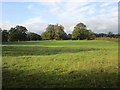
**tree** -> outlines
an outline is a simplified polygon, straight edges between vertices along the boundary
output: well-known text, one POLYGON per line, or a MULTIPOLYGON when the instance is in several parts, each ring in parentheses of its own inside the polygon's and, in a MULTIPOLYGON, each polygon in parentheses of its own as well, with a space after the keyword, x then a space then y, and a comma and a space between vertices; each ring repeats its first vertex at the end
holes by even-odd
POLYGON ((74 28, 73 32, 72 33, 72 39, 76 39, 81 40, 86 39, 90 40, 95 38, 95 34, 94 36, 92 31, 87 29, 86 25, 85 25, 82 23, 78 23, 74 28))
POLYGON ((2 43, 2 29, 0 27, 0 46, 2 43))
POLYGON ((72 34, 68 34, 67 37, 68 40, 71 40, 72 38, 72 34))
POLYGON ((42 39, 45 40, 49 40, 50 39, 49 35, 50 37, 49 33, 45 32, 44 31, 41 35, 42 39))
POLYGON ((64 31, 64 27, 61 25, 57 25, 59 24, 55 25, 54 24, 55 34, 55 39, 57 40, 64 39, 62 40, 67 39, 67 35, 64 31))
POLYGON ((2 42, 7 42, 8 40, 8 31, 6 30, 2 30, 2 42))
POLYGON ((0 27, 0 32, 1 34, 2 30, 0 27))
POLYGON ((48 34, 47 38, 50 39, 54 39, 55 35, 54 25, 50 25, 52 24, 48 25, 47 29, 46 27, 46 32, 48 33, 47 36, 48 34))
POLYGON ((50 40, 54 39, 58 40, 63 39, 67 39, 67 35, 64 31, 64 27, 61 25, 55 24, 57 25, 50 25, 52 24, 48 25, 48 28, 47 26, 46 31, 41 34, 42 39, 46 40, 50 40))
POLYGON ((41 36, 35 33, 30 32, 28 33, 27 34, 27 39, 31 41, 34 40, 41 40, 41 36))
POLYGON ((85 30, 85 36, 87 40, 91 40, 95 39, 96 36, 95 35, 91 30, 85 30))
POLYGON ((115 34, 114 37, 116 38, 120 38, 120 34, 118 33, 119 34, 115 34))
POLYGON ((54 39, 55 35, 54 25, 50 25, 52 24, 48 25, 48 28, 47 26, 46 31, 41 34, 42 39, 45 40, 49 40, 54 39))
POLYGON ((98 36, 101 37, 107 37, 107 34, 103 33, 99 33, 98 36))
POLYGON ((27 30, 26 27, 21 26, 17 25, 17 26, 13 28, 13 27, 9 30, 9 34, 8 39, 10 41, 23 41, 27 40, 27 33, 26 35, 27 30))
POLYGON ((85 25, 82 23, 78 23, 74 28, 73 32, 72 33, 72 38, 75 39, 79 39, 77 40, 84 39, 85 39, 85 35, 86 25, 85 25))
POLYGON ((8 37, 8 41, 17 41, 17 37, 16 30, 15 28, 11 28, 8 32, 9 33, 8 37))
POLYGON ((108 32, 107 36, 111 38, 115 36, 114 35, 112 32, 108 32))

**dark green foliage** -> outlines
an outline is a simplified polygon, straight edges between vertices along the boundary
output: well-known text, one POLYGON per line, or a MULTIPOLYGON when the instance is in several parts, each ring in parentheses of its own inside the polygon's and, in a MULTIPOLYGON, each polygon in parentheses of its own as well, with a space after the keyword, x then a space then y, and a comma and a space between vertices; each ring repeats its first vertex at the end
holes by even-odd
POLYGON ((100 37, 107 38, 105 37, 114 38, 120 38, 120 34, 114 34, 111 32, 106 33, 108 34, 102 33, 95 33, 90 30, 87 29, 86 25, 82 23, 78 23, 74 28, 73 32, 71 33, 73 34, 68 34, 68 36, 64 30, 64 27, 61 25, 55 24, 57 25, 50 25, 52 24, 48 25, 49 26, 45 29, 47 30, 41 34, 41 36, 35 33, 27 33, 28 29, 27 31, 26 27, 17 25, 16 27, 13 27, 9 30, 2 30, 0 27, 0 33, 2 37, 2 41, 1 39, 2 42, 13 41, 20 41, 35 40, 42 40, 40 39, 47 40, 81 40, 85 39, 90 40, 94 40, 96 38, 102 38, 100 37))
POLYGON ((49 40, 50 39, 49 35, 50 37, 49 33, 45 32, 44 31, 41 35, 42 39, 45 40, 49 40))
POLYGON ((68 40, 71 40, 72 38, 72 34, 68 34, 67 37, 68 40))
POLYGON ((91 30, 85 30, 85 36, 87 40, 94 40, 96 38, 94 34, 91 30))
POLYGON ((72 33, 72 39, 82 40, 85 39, 91 40, 95 39, 95 36, 91 30, 87 30, 86 24, 85 26, 83 23, 78 23, 74 28, 73 32, 72 33))
POLYGON ((98 38, 102 38, 100 37, 104 38, 108 37, 109 38, 119 38, 120 36, 120 34, 114 34, 111 32, 106 33, 108 34, 102 33, 97 33, 99 34, 95 33, 94 35, 98 38))
POLYGON ((27 39, 31 41, 34 40, 41 40, 41 36, 35 33, 29 32, 27 35, 27 39))
POLYGON ((111 37, 109 38, 114 37, 114 34, 112 32, 108 32, 107 37, 111 37))
POLYGON ((120 34, 114 34, 114 38, 120 38, 120 34))
POLYGON ((66 39, 67 37, 67 35, 64 31, 64 27, 61 25, 57 25, 59 24, 55 25, 54 24, 55 34, 55 39, 57 40, 66 39))
POLYGON ((54 39, 55 35, 54 25, 51 25, 51 24, 46 28, 47 38, 48 39, 54 39))
POLYGON ((26 35, 27 30, 26 27, 20 26, 17 25, 16 27, 12 28, 9 30, 8 41, 23 41, 27 40, 27 33, 26 35))
POLYGON ((2 44, 2 29, 0 27, 0 44, 2 44))
POLYGON ((96 37, 107 37, 107 34, 103 33, 98 33, 100 34, 96 34, 96 37))
POLYGON ((6 30, 1 31, 2 33, 2 42, 7 42, 8 40, 8 31, 6 30))

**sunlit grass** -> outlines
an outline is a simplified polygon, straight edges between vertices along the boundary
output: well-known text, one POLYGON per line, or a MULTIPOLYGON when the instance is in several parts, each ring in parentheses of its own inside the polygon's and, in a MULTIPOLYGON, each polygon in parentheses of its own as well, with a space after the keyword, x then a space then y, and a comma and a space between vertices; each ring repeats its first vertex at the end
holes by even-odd
POLYGON ((67 88, 65 87, 72 88, 87 88, 85 87, 92 88, 98 88, 117 87, 117 82, 118 62, 118 52, 117 47, 118 47, 116 42, 94 40, 90 41, 84 40, 78 41, 80 40, 73 41, 69 40, 71 41, 34 41, 14 42, 10 42, 4 43, 3 50, 3 87, 7 87, 18 88, 22 87, 23 88, 52 88, 56 87, 67 88), (13 46, 8 46, 11 45, 13 46))

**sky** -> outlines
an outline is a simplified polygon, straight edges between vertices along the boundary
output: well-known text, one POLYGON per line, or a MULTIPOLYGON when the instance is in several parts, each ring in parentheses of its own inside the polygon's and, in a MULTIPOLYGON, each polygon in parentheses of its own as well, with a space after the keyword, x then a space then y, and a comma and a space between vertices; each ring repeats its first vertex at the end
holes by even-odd
POLYGON ((108 33, 109 31, 114 33, 118 33, 118 1, 116 0, 114 0, 114 2, 110 0, 109 1, 107 0, 102 1, 102 0, 98 2, 98 0, 66 0, 53 0, 51 1, 49 0, 49 2, 45 0, 33 0, 27 0, 29 1, 24 0, 20 2, 15 0, 6 0, 6 2, 2 1, 0 4, 0 6, 2 10, 0 20, 1 28, 9 30, 11 27, 15 27, 16 25, 20 25, 25 26, 28 30, 30 32, 34 32, 40 34, 45 31, 46 27, 50 24, 60 24, 64 26, 64 29, 67 34, 72 32, 76 24, 81 22, 85 24, 87 27, 89 29, 96 33, 108 33))

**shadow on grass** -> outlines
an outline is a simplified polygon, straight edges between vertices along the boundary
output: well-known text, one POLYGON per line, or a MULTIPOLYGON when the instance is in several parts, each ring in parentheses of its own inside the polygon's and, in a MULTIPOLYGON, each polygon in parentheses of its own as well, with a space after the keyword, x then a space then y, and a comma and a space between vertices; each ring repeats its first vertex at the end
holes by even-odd
POLYGON ((12 42, 14 41, 10 42, 3 42, 2 45, 37 45, 43 43, 42 41, 19 41, 21 42, 16 41, 12 42))
POLYGON ((84 51, 93 51, 98 50, 102 50, 104 49, 91 48, 87 48, 73 47, 30 47, 29 46, 27 47, 22 46, 24 47, 21 46, 17 47, 18 46, 14 47, 16 46, 3 46, 2 51, 2 55, 5 56, 21 56, 36 55, 51 55, 65 53, 74 53, 84 51))
POLYGON ((34 69, 34 72, 28 71, 22 70, 24 71, 16 70, 8 70, 5 68, 3 68, 3 77, 2 82, 3 88, 116 88, 117 86, 117 75, 116 73, 112 73, 102 72, 100 70, 88 71, 72 71, 65 73, 67 74, 62 74, 55 71, 53 72, 45 72, 35 71, 34 69))

